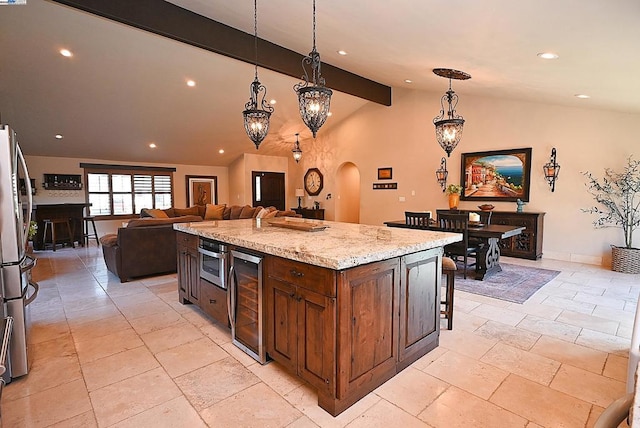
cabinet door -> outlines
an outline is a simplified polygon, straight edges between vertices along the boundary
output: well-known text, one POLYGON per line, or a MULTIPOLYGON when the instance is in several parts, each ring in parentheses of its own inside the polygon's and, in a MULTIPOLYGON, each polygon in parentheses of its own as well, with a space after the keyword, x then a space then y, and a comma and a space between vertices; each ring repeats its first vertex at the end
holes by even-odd
POLYGON ((334 391, 335 385, 334 371, 335 365, 335 298, 328 297, 302 288, 297 288, 296 300, 298 304, 297 322, 298 342, 298 372, 301 377, 319 389, 329 392, 334 391))
POLYGON ((337 392, 338 398, 345 398, 350 392, 367 388, 394 374, 398 355, 398 340, 397 336, 399 317, 399 259, 396 258, 353 268, 341 273, 339 288, 340 303, 337 325, 341 326, 338 335, 338 385, 337 392))
POLYGON ((267 329, 267 351, 270 356, 290 370, 295 373, 297 372, 297 357, 298 359, 297 346, 298 337, 297 330, 297 313, 296 288, 292 285, 274 278, 268 277, 265 285, 266 293, 267 329))
POLYGON ((188 286, 189 295, 188 299, 193 303, 199 303, 200 297, 199 265, 198 263, 199 261, 197 249, 195 253, 191 249, 186 252, 186 261, 188 273, 188 280, 189 288, 188 286))
POLYGON ((440 321, 441 253, 441 249, 433 249, 409 255, 403 257, 401 265, 400 306, 399 361, 401 367, 405 367, 430 350, 436 347, 438 343, 440 321))

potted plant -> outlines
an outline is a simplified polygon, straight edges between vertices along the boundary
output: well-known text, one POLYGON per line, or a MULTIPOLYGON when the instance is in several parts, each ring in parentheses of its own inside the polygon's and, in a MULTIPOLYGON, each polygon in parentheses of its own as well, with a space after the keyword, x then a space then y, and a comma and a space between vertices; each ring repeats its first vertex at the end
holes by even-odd
POLYGON ((462 186, 455 184, 450 184, 446 189, 446 193, 448 194, 449 200, 449 209, 457 209, 459 203, 460 197, 462 190, 462 186))
POLYGON ((36 234, 38 229, 38 226, 36 221, 31 221, 29 225, 28 232, 27 231, 28 237, 27 247, 26 249, 28 253, 32 253, 33 251, 33 246, 32 242, 33 238, 36 234))
POLYGON ((624 247, 612 245, 612 271, 640 274, 640 249, 633 246, 633 233, 640 225, 640 161, 634 160, 630 156, 622 172, 617 172, 606 167, 604 175, 601 179, 596 178, 589 172, 583 173, 587 178, 588 191, 599 205, 582 211, 599 215, 593 223, 595 228, 612 227, 621 228, 624 234, 624 247))

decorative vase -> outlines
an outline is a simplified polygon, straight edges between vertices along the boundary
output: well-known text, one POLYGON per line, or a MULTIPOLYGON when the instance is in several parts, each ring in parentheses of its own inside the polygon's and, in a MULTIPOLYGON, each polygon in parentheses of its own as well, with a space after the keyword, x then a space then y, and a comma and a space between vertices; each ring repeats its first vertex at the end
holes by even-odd
POLYGON ((459 204, 460 196, 459 194, 450 194, 448 198, 449 206, 450 209, 457 209, 459 204))
POLYGON ((612 246, 612 270, 618 272, 633 274, 640 274, 640 249, 612 246))

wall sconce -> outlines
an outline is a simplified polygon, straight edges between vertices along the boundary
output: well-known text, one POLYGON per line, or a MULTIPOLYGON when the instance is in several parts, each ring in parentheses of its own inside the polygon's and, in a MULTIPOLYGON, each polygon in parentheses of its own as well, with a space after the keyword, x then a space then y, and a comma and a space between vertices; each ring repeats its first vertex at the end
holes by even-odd
POLYGON ((551 191, 554 192, 555 188, 555 183, 557 179, 559 174, 560 166, 556 161, 556 149, 552 147, 552 150, 549 162, 544 165, 543 168, 545 178, 551 188, 551 191))
POLYGON ((446 158, 442 157, 440 165, 440 168, 435 172, 437 180, 441 187, 443 192, 445 192, 448 174, 448 173, 446 165, 446 158))
POLYGON ((304 189, 300 188, 296 188, 295 192, 295 196, 298 197, 298 209, 301 209, 301 200, 304 195, 304 189))

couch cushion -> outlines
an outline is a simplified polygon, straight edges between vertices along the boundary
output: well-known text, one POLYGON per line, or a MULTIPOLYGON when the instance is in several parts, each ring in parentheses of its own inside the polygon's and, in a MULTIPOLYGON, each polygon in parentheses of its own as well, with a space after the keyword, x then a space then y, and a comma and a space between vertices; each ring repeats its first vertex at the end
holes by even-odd
POLYGON ((204 216, 204 220, 222 220, 223 218, 224 212, 226 205, 219 205, 207 204, 204 216))
POLYGON ((187 208, 183 209, 179 208, 174 208, 174 213, 176 217, 181 216, 186 216, 191 215, 198 216, 199 214, 199 210, 198 206, 194 206, 187 208))
POLYGON ((229 219, 239 219, 243 208, 242 206, 233 205, 235 206, 231 206, 231 209, 229 219))
POLYGON ((165 211, 164 210, 156 209, 152 209, 142 208, 140 212, 140 217, 143 218, 149 217, 152 218, 167 218, 169 217, 165 211))
POLYGON ((294 211, 290 210, 287 210, 283 211, 277 211, 276 217, 285 217, 283 216, 296 217, 297 215, 298 214, 294 211))
POLYGON ((239 218, 242 219, 246 219, 253 218, 254 213, 256 210, 256 208, 247 205, 243 207, 242 208, 239 218))
POLYGON ((194 222, 198 222, 202 221, 202 218, 198 216, 192 216, 187 215, 178 217, 170 218, 149 218, 133 219, 128 222, 127 228, 138 227, 146 227, 153 226, 170 225, 175 223, 194 222))
POLYGON ((99 238, 100 243, 104 246, 111 247, 116 245, 117 241, 117 234, 108 234, 99 238))
POLYGON ((174 210, 174 208, 170 207, 172 208, 165 209, 163 210, 167 215, 169 217, 174 217, 176 216, 174 210))

